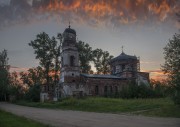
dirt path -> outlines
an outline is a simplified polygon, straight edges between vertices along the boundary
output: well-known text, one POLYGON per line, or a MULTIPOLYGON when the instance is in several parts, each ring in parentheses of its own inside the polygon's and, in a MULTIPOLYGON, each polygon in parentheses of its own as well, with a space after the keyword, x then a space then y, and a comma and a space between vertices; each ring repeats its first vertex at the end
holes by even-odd
POLYGON ((5 111, 11 112, 17 115, 32 119, 43 123, 52 125, 56 127, 180 127, 180 119, 178 118, 157 118, 140 116, 122 115, 115 114, 99 113, 86 112, 76 111, 67 111, 51 109, 44 109, 29 107, 21 106, 2 102, 0 104, 0 109, 7 110, 5 111))

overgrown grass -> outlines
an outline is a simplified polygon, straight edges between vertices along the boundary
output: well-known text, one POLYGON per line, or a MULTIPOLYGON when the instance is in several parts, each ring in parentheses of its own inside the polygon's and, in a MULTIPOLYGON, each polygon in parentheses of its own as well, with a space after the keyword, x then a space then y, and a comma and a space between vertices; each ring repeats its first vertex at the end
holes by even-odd
POLYGON ((49 102, 41 103, 21 101, 17 102, 17 104, 34 107, 45 108, 52 108, 70 110, 77 110, 82 111, 97 112, 116 113, 127 113, 144 115, 151 116, 170 117, 180 117, 180 107, 175 105, 174 104, 169 98, 143 99, 116 99, 110 98, 92 97, 88 97, 90 98, 81 99, 71 98, 65 99, 59 102, 49 102))
POLYGON ((4 111, 0 110, 0 127, 50 127, 50 126, 42 124, 38 122, 36 122, 32 120, 27 119, 23 117, 20 117, 4 111))

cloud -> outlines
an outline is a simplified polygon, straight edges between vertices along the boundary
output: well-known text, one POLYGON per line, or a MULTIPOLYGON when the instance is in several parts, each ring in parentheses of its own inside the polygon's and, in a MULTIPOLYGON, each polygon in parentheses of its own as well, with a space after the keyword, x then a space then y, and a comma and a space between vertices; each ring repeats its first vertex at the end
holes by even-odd
POLYGON ((165 73, 163 71, 159 69, 154 69, 156 70, 144 70, 145 72, 149 72, 150 74, 150 78, 153 79, 160 81, 165 80, 163 79, 167 79, 167 74, 163 74, 165 73))
POLYGON ((10 72, 18 72, 18 73, 22 72, 26 72, 29 68, 25 68, 13 66, 10 66, 10 72))
POLYGON ((19 23, 31 23, 35 21, 39 21, 51 19, 54 19, 61 22, 66 22, 68 21, 82 23, 86 23, 93 26, 101 24, 117 26, 131 24, 138 24, 151 23, 156 22, 154 23, 173 21, 177 21, 175 14, 176 13, 180 12, 180 1, 178 0, 133 0, 134 1, 128 0, 10 0, 9 4, 0 4, 0 27, 11 25, 19 23))
POLYGON ((152 61, 140 61, 141 64, 160 64, 158 62, 152 61))

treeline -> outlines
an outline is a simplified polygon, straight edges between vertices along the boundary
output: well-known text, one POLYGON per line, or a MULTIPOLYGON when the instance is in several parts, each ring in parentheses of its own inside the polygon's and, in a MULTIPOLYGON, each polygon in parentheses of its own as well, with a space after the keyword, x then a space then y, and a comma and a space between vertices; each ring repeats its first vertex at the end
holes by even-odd
MULTIPOLYGON (((10 97, 15 100, 24 98, 28 100, 35 101, 39 101, 40 87, 42 84, 53 85, 55 86, 57 84, 59 76, 61 62, 59 58, 61 53, 62 39, 62 35, 58 33, 57 37, 49 37, 49 35, 44 32, 37 35, 35 40, 31 41, 29 44, 34 50, 36 57, 39 61, 39 66, 35 68, 31 68, 26 72, 21 72, 19 75, 17 72, 9 73, 10 66, 8 64, 7 50, 3 50, 0 54, 0 101, 6 101, 10 97)), ((180 104, 180 43, 180 34, 175 34, 171 40, 170 39, 168 43, 164 49, 164 55, 165 62, 163 66, 162 65, 162 69, 168 76, 168 82, 151 82, 149 87, 143 84, 138 86, 138 85, 134 83, 130 83, 128 87, 123 87, 122 91, 118 92, 114 95, 107 94, 106 96, 118 97, 125 98, 137 98, 158 97, 162 97, 171 96, 176 104, 180 104)), ((91 69, 91 62, 93 62, 98 74, 106 74, 110 73, 110 68, 108 62, 113 56, 110 55, 109 52, 98 49, 93 50, 88 44, 81 41, 77 42, 77 47, 79 51, 80 65, 82 73, 95 73, 91 69)))
POLYGON ((125 86, 119 91, 115 93, 110 93, 110 92, 105 95, 105 97, 120 98, 128 99, 139 98, 156 98, 169 97, 173 97, 175 90, 173 86, 169 85, 167 80, 159 81, 158 81, 151 79, 150 84, 144 84, 142 82, 139 86, 135 81, 128 82, 130 83, 126 86, 125 86))

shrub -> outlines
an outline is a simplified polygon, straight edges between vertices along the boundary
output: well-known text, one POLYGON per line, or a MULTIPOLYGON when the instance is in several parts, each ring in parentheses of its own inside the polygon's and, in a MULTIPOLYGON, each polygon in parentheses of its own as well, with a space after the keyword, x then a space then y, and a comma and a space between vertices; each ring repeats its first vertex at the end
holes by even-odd
POLYGON ((41 91, 40 86, 39 84, 34 84, 36 85, 31 86, 25 96, 25 100, 26 98, 27 100, 36 102, 40 101, 40 89, 41 91))
POLYGON ((163 97, 165 96, 164 91, 161 86, 158 86, 154 88, 142 83, 143 84, 137 85, 136 83, 132 82, 127 86, 122 88, 122 90, 120 92, 119 96, 122 98, 146 98, 163 97))

